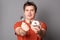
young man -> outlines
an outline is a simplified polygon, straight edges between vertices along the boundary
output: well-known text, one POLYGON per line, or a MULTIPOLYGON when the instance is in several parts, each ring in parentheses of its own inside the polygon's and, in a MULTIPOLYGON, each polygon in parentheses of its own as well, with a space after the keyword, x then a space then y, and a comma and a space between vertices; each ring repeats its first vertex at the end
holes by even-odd
POLYGON ((36 12, 37 10, 37 6, 32 2, 26 2, 23 7, 25 18, 23 21, 16 22, 14 26, 14 30, 17 36, 18 40, 42 40, 43 37, 45 33, 47 28, 46 29, 46 24, 44 22, 40 21, 38 21, 40 25, 35 27, 31 26, 32 23, 35 17, 36 12), (40 35, 39 36, 39 34, 40 34, 40 35))

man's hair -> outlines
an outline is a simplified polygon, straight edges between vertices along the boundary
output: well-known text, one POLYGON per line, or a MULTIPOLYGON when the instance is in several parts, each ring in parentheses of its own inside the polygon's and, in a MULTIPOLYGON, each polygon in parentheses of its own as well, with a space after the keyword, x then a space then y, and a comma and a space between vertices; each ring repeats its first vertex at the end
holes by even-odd
POLYGON ((25 7, 28 6, 34 6, 35 12, 37 11, 37 7, 34 2, 26 2, 23 7, 24 11, 25 9, 25 7))

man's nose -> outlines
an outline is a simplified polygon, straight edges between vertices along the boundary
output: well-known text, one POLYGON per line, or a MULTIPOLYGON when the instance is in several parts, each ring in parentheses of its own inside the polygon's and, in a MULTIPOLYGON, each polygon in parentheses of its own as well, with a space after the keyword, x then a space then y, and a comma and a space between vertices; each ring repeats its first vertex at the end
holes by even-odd
POLYGON ((31 10, 29 10, 29 13, 31 13, 31 10))

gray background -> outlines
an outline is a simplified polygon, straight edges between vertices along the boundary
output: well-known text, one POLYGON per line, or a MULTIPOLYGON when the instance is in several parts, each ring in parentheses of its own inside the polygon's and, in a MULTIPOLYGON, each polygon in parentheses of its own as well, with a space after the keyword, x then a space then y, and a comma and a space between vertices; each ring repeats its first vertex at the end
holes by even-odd
MULTIPOLYGON (((34 2, 35 2, 35 3, 38 7, 37 13, 36 16, 37 19, 40 20, 44 21, 47 25, 47 30, 46 35, 44 39, 45 40, 60 40, 60 0, 29 0, 34 2)), ((14 35, 14 31, 13 27, 14 23, 20 20, 20 16, 23 15, 23 4, 28 0, 0 0, 0 40, 17 40, 16 35, 14 35)))

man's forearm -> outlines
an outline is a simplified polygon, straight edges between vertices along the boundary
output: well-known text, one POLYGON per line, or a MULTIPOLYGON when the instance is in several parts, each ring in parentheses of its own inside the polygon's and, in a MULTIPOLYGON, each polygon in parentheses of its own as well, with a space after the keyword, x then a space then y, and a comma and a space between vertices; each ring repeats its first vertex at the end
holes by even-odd
POLYGON ((38 33, 42 38, 43 38, 46 33, 46 31, 41 29, 38 33))

